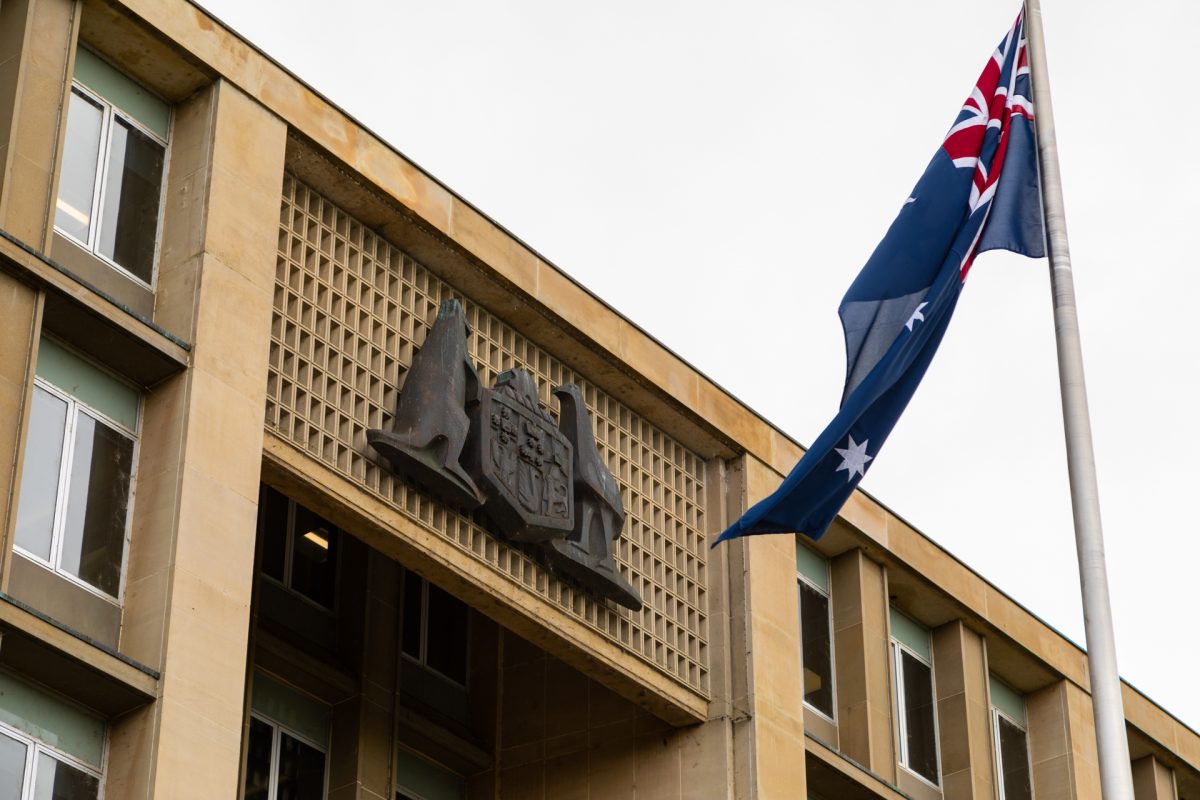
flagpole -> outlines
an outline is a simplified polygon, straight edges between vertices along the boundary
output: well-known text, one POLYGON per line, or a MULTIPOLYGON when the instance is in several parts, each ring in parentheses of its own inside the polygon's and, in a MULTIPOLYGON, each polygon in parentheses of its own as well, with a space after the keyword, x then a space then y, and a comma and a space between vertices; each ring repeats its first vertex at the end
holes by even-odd
POLYGON ((1047 238, 1067 454, 1084 615, 1086 641, 1103 800, 1134 800, 1133 788, 1107 578, 1095 466, 1058 157, 1043 35, 1040 0, 1026 0, 1025 5, 1043 204, 1047 238))

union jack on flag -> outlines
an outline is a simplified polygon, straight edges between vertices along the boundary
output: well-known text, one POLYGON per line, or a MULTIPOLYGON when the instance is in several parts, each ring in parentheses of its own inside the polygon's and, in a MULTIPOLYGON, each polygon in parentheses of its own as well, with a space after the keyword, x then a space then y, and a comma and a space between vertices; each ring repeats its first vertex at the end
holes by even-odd
POLYGON ((847 375, 840 411, 773 494, 754 505, 716 540, 765 533, 798 532, 819 539, 863 477, 915 391, 943 337, 975 257, 986 250, 1005 249, 1035 258, 1046 255, 1033 123, 1034 111, 1022 14, 1018 18, 988 62, 944 140, 886 234, 845 295, 839 308, 847 350, 847 375))

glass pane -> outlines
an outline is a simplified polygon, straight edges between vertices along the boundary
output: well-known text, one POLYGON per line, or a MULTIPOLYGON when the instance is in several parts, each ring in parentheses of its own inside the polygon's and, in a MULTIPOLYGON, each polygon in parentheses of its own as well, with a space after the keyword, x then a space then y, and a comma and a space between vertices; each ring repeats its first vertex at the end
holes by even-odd
POLYGON ((903 671, 904 713, 903 721, 907 754, 906 766, 934 784, 938 784, 937 756, 931 669, 907 653, 901 652, 901 659, 903 671))
POLYGON ((46 754, 39 754, 33 796, 34 800, 97 800, 99 793, 99 779, 63 762, 57 760, 46 754))
POLYGON ((1032 794, 1027 745, 1026 733, 1003 717, 998 716, 999 726, 1000 754, 1004 800, 1032 800, 1032 794))
POLYGON ((285 733, 281 733, 278 775, 278 784, 276 800, 321 800, 324 796, 325 774, 325 754, 319 750, 292 737, 285 733))
POLYGON ((20 800, 25 774, 25 764, 28 746, 6 735, 0 735, 0 800, 20 800))
POLYGON ((59 566, 115 598, 119 591, 132 468, 133 441, 81 411, 77 416, 67 502, 67 514, 59 566))
POLYGON ((466 605, 451 595, 429 583, 428 594, 428 623, 426 647, 426 665, 461 685, 466 685, 467 667, 467 630, 468 610, 466 605))
POLYGON ((55 227, 86 244, 91 224, 103 114, 102 107, 73 90, 70 101, 55 219, 55 227))
POLYGON ((47 560, 50 558, 54 519, 64 441, 67 410, 67 403, 36 385, 33 394, 29 429, 25 451, 17 520, 16 543, 22 548, 47 560))
POLYGON ((163 146, 119 117, 115 117, 110 134, 111 142, 105 182, 98 251, 146 282, 151 282, 163 166, 165 150, 163 146))
POLYGON ((337 539, 336 527, 315 513, 297 504, 295 508, 295 522, 292 532, 293 549, 290 586, 294 590, 326 608, 333 609, 335 594, 337 539))
POLYGON ((421 655, 422 588, 424 581, 418 575, 406 570, 404 574, 403 601, 403 613, 401 646, 402 652, 420 661, 421 655))
POLYGON ((801 581, 799 585, 804 687, 804 701, 828 716, 833 717, 833 692, 828 598, 801 581))
POLYGON ((247 800, 268 800, 269 792, 272 739, 272 727, 266 723, 251 717, 249 736, 247 746, 247 760, 246 779, 243 797, 247 800))
POLYGON ((263 573, 282 582, 284 578, 284 570, 289 499, 271 487, 263 487, 263 528, 260 540, 262 549, 261 568, 263 573))

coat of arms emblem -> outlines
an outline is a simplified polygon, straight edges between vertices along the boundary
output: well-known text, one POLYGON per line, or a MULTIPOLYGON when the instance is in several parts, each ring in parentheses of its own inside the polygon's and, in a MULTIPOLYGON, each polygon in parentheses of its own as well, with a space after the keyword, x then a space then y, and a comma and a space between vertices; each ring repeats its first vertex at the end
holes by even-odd
POLYGON ((536 382, 527 371, 518 368, 499 375, 493 387, 483 388, 466 350, 467 320, 458 300, 444 301, 424 345, 415 356, 398 399, 391 430, 368 430, 368 443, 387 460, 397 474, 418 483, 447 504, 469 511, 479 506, 503 536, 513 541, 540 544, 553 571, 591 591, 637 611, 643 604, 637 592, 621 575, 612 553, 626 519, 617 482, 600 457, 581 391, 572 383, 555 388, 562 411, 559 423, 540 406, 536 382))

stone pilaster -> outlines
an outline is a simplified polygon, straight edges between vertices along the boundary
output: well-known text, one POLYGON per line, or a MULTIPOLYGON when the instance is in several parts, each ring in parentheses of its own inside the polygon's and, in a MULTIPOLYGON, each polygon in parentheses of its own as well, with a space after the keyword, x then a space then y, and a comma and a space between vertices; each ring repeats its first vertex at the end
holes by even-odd
POLYGON ((112 725, 113 758, 107 795, 125 797, 207 798, 237 796, 249 622, 276 243, 286 132, 284 124, 230 84, 219 82, 178 108, 161 243, 158 322, 194 344, 190 370, 159 385, 147 396, 122 645, 127 654, 162 669, 161 696, 152 710, 112 725))
POLYGON ((943 792, 946 797, 964 800, 990 800, 993 794, 994 779, 988 694, 988 680, 984 640, 957 620, 935 629, 932 636, 935 670, 937 711, 939 726, 943 792))
POLYGON ((55 166, 65 128, 63 124, 69 94, 80 5, 72 0, 8 0, 0 5, 0 228, 35 249, 46 251, 53 222, 57 186, 55 166))
POLYGON ((868 559, 861 550, 852 550, 834 559, 831 564, 831 577, 835 658, 840 751, 894 784, 896 771, 891 704, 886 576, 883 567, 868 559))
POLYGON ((1101 796, 1097 752, 1090 696, 1074 684, 1064 680, 1026 696, 1026 707, 1034 794, 1040 800, 1092 800, 1101 796))

